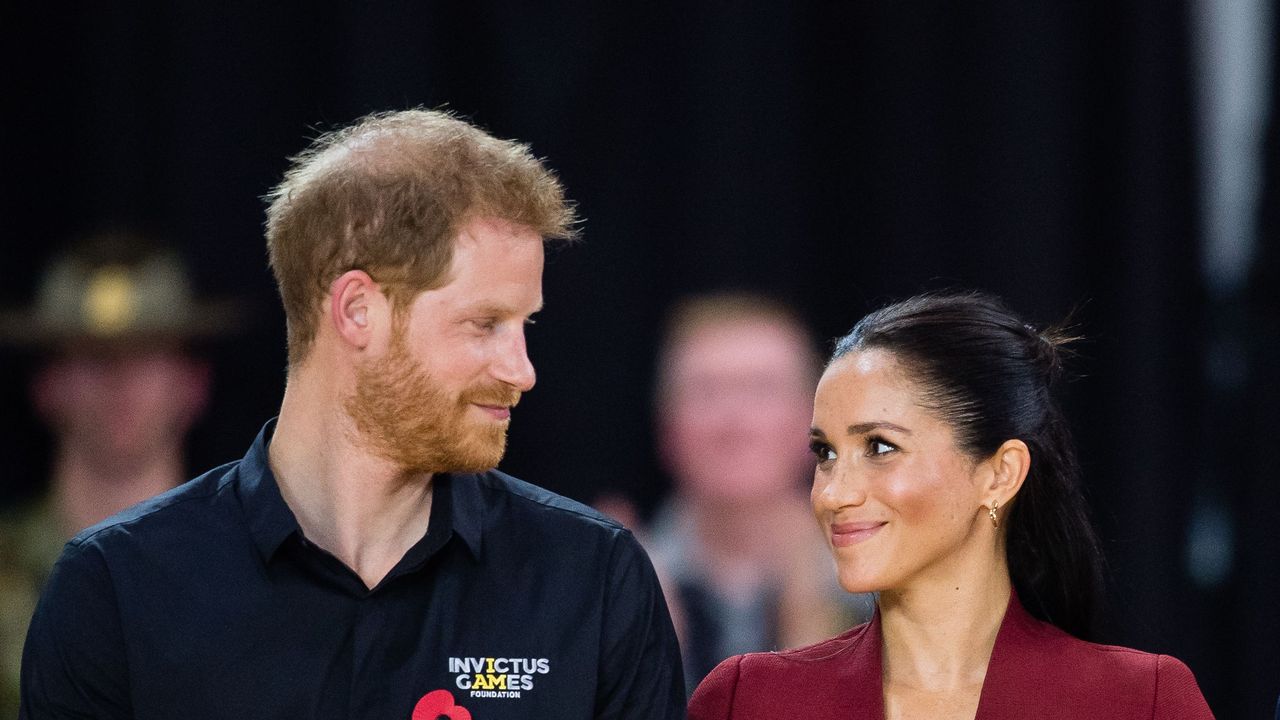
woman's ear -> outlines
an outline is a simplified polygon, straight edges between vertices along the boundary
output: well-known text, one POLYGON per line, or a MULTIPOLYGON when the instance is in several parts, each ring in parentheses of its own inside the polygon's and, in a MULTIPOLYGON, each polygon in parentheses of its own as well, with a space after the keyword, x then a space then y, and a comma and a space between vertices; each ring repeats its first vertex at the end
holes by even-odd
POLYGON ((1011 439, 1004 442, 987 461, 991 471, 986 491, 988 495, 988 505, 995 500, 1002 507, 1012 502, 1025 480, 1030 468, 1031 458, 1030 450, 1022 440, 1011 439))

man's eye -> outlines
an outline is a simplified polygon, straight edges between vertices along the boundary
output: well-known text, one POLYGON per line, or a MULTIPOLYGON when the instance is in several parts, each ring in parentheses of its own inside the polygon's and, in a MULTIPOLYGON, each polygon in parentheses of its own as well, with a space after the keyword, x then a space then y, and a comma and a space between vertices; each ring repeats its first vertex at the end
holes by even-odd
POLYGON ((487 331, 493 330, 496 325, 496 321, 491 318, 482 318, 478 319, 474 319, 469 322, 479 330, 487 331))

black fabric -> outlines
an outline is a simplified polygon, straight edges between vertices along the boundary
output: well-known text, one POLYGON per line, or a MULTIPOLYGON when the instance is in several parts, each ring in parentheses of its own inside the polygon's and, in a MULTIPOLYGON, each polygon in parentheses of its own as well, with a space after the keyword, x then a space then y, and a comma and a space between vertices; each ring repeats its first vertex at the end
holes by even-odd
POLYGON ((629 531, 588 508, 498 472, 435 477, 429 530, 379 584, 370 590, 352 570, 304 537, 267 464, 268 424, 242 461, 224 466, 84 532, 68 544, 37 610, 23 661, 23 713, 26 718, 369 718, 409 720, 427 693, 444 689, 475 718, 683 718, 684 691, 677 642, 652 567, 629 531))
MULTIPOLYGON (((713 600, 707 597, 707 592, 703 587, 689 583, 680 583, 676 588, 684 614, 685 628, 683 632, 686 650, 685 654, 686 672, 689 678, 696 678, 700 681, 704 677, 723 659, 718 652, 722 640, 714 616, 713 600)), ((696 683, 688 682, 687 684, 696 687, 696 683)))

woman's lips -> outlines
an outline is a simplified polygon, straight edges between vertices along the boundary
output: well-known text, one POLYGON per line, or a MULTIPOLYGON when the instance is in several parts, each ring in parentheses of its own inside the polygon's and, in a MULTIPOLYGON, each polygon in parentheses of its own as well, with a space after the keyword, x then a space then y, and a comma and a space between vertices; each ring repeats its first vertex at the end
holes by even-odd
POLYGON ((857 544, 869 539, 878 533, 887 523, 882 521, 870 521, 866 522, 832 523, 830 527, 830 536, 833 547, 845 547, 857 544))

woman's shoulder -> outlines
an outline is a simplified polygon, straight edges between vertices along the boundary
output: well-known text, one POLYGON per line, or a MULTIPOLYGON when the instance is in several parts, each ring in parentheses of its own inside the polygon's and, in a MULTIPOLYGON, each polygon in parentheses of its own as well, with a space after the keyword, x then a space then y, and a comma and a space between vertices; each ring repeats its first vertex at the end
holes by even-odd
POLYGON ((997 648, 1019 655, 1028 652, 1050 659, 1058 665, 1073 667, 1082 672, 1103 674, 1114 678, 1153 679, 1162 671, 1179 672, 1178 668, 1189 673, 1185 665, 1175 658, 1132 648, 1089 641, 1078 638, 1051 624, 1035 619, 1023 610, 1005 637, 1001 637, 997 648))
POLYGON ((806 675, 821 671, 823 663, 834 663, 843 657, 853 655, 868 633, 870 623, 864 623, 834 637, 801 647, 777 651, 755 652, 732 656, 719 663, 700 685, 725 683, 736 685, 745 678, 748 682, 770 684, 787 680, 794 674, 806 675))
MULTIPOLYGON (((828 661, 858 648, 866 641, 872 640, 873 631, 872 622, 866 622, 855 626, 841 634, 812 644, 795 648, 771 652, 751 653, 742 656, 744 660, 749 658, 752 663, 760 662, 768 664, 809 663, 828 661)), ((878 636, 873 639, 878 643, 878 636)))
POLYGON ((1006 636, 999 639, 989 667, 988 678, 998 677, 1006 682, 993 684, 1038 695, 1057 695, 1061 697, 1044 700, 1064 700, 1070 698, 1089 698, 1103 710, 1117 711, 1120 705, 1134 704, 1134 710, 1147 717, 1154 711, 1154 717, 1212 718, 1191 670, 1181 661, 1171 656, 1146 652, 1132 648, 1086 641, 1075 637, 1052 625, 1025 617, 1006 636), (1049 677, 1057 678, 1052 684, 1044 681, 1049 677))
POLYGON ((810 720, 857 717, 855 709, 868 707, 872 697, 879 696, 878 638, 871 638, 871 626, 868 622, 838 636, 804 647, 782 651, 752 653, 734 656, 723 661, 697 686, 689 705, 689 720, 727 720, 731 718, 770 716, 804 717, 810 720))
POLYGON ((1188 666, 1176 657, 1164 654, 1151 653, 1127 647, 1088 642, 1067 636, 1078 649, 1077 654, 1083 661, 1078 665, 1082 685, 1097 687, 1111 686, 1124 695, 1134 690, 1151 699, 1157 717, 1198 718, 1212 718, 1194 675, 1188 666))

